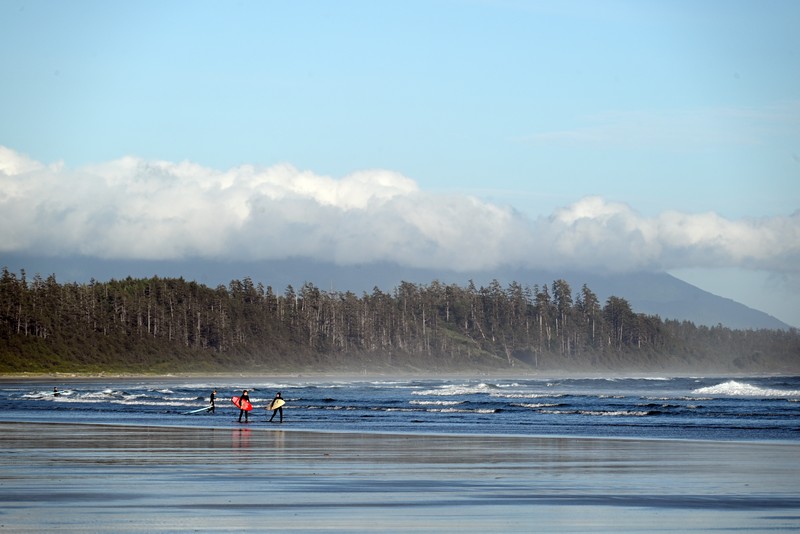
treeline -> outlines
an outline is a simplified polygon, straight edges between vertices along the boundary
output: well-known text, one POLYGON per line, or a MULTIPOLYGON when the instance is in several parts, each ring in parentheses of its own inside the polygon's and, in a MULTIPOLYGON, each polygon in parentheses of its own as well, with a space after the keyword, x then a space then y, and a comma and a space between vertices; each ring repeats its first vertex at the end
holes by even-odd
POLYGON ((575 292, 564 279, 531 287, 514 282, 503 288, 496 280, 486 287, 447 285, 435 281, 425 286, 403 282, 390 293, 377 289, 359 296, 351 292, 324 291, 309 282, 297 289, 289 286, 280 294, 248 278, 213 288, 179 278, 132 279, 59 284, 54 276, 28 278, 23 270, 19 276, 3 268, 0 287, 0 372, 212 372, 256 370, 283 372, 384 370, 423 371, 583 370, 587 371, 628 370, 795 372, 800 368, 800 337, 796 330, 733 330, 720 326, 710 328, 635 312, 624 298, 613 296, 602 303, 586 284, 575 292))

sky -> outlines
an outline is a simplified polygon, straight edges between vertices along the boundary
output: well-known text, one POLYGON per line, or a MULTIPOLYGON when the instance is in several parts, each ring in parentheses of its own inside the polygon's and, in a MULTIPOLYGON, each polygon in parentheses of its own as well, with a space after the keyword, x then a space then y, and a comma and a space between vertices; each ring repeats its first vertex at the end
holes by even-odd
POLYGON ((292 1, 0 1, 0 259, 20 255, 138 260, 308 257, 348 265, 382 260, 426 268, 489 269, 503 265, 610 272, 665 271, 711 292, 761 310, 800 327, 800 31, 800 1, 518 1, 514 0, 292 1))

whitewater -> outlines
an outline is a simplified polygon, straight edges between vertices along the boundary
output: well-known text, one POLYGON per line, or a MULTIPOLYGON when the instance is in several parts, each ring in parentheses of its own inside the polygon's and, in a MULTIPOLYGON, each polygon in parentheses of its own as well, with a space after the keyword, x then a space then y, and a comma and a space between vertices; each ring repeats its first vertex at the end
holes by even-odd
POLYGON ((206 427, 238 427, 238 410, 229 399, 247 389, 254 407, 248 427, 278 428, 319 431, 430 434, 497 435, 751 441, 800 441, 800 377, 683 377, 525 378, 360 379, 240 377, 236 378, 125 378, 0 380, 0 421, 15 422, 117 424, 144 426, 206 427), (266 422, 271 413, 264 409, 279 390, 286 401, 283 424, 266 422), (209 394, 217 389, 215 412, 188 413, 209 405, 209 394))

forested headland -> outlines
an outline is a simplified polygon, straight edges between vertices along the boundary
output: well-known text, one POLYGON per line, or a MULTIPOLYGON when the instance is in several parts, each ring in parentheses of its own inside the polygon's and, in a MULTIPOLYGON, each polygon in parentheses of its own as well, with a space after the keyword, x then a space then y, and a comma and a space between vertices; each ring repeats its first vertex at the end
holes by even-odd
POLYGON ((337 372, 494 372, 507 374, 541 372, 683 372, 790 373, 800 372, 800 335, 797 330, 733 330, 723 326, 709 327, 637 313, 623 297, 612 296, 602 303, 588 286, 573 289, 563 279, 527 287, 515 282, 504 287, 495 281, 487 286, 402 283, 388 293, 376 287, 371 293, 324 291, 309 282, 298 288, 287 286, 281 294, 248 278, 213 288, 180 278, 127 279, 85 283, 59 283, 54 276, 15 274, 3 268, 0 284, 0 373, 178 373, 253 372, 274 373, 337 372))

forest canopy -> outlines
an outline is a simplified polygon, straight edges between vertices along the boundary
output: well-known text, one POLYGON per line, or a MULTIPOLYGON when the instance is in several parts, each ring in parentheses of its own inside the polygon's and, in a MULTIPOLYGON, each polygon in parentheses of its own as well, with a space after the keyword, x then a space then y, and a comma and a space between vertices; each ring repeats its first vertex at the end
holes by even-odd
POLYGON ((522 373, 569 371, 597 372, 620 371, 796 373, 800 367, 800 336, 796 330, 733 330, 723 326, 709 327, 635 312, 624 297, 612 296, 602 303, 586 284, 575 291, 562 279, 530 287, 513 281, 505 287, 495 280, 486 287, 447 285, 434 281, 426 285, 403 282, 389 294, 378 288, 359 296, 351 292, 323 291, 311 283, 285 288, 282 294, 249 278, 212 288, 181 278, 147 278, 60 284, 53 275, 28 279, 24 270, 18 275, 3 268, 0 284, 0 373, 104 372, 143 373, 248 371, 269 373, 338 372, 473 372, 522 373))

